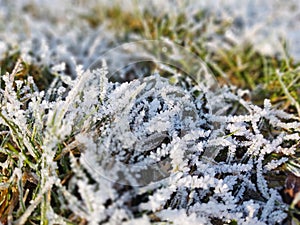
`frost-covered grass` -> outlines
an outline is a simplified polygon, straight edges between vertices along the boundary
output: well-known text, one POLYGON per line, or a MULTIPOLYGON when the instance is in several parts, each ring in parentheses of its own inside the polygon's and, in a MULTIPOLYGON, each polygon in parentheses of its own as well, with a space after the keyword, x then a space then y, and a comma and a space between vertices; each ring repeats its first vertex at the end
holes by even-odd
MULTIPOLYGON (((260 23, 279 24, 268 20, 258 19, 239 4, 240 10, 232 8, 233 0, 223 7, 214 8, 211 4, 172 1, 145 3, 129 1, 121 6, 115 2, 81 1, 64 2, 56 1, 19 1, 14 2, 0 1, 0 17, 2 22, 0 28, 0 63, 1 67, 0 92, 1 107, 0 116, 0 220, 2 224, 201 224, 287 224, 299 215, 298 198, 284 200, 285 181, 289 173, 300 177, 299 148, 300 118, 299 63, 293 59, 286 44, 273 27, 271 34, 266 34, 260 23), (128 65, 116 74, 110 74, 110 62, 100 61, 95 71, 89 66, 105 52, 123 43, 146 39, 162 40, 176 43, 202 58, 210 70, 205 71, 206 75, 215 76, 219 87, 207 87, 203 81, 197 82, 178 68, 142 62, 137 65, 128 65)), ((113 62, 125 60, 124 54, 114 55, 113 62)), ((180 55, 172 56, 181 61, 180 55)), ((134 52, 137 56, 146 52, 134 52)), ((184 59, 178 65, 185 65, 184 59)))

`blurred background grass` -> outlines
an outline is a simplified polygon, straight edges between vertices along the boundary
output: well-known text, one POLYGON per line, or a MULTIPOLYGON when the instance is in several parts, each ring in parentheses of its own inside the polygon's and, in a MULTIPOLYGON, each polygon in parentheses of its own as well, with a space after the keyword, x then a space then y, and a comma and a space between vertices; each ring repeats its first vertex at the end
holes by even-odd
MULTIPOLYGON (((114 42, 118 44, 138 40, 163 40, 168 39, 182 46, 201 57, 207 64, 218 80, 220 84, 233 85, 243 89, 249 89, 251 92, 251 99, 255 104, 262 105, 264 99, 268 97, 275 106, 295 115, 300 116, 300 86, 299 61, 296 61, 289 53, 286 40, 280 39, 278 43, 278 47, 281 51, 274 54, 266 54, 262 51, 258 51, 257 46, 254 45, 251 39, 240 37, 241 41, 234 40, 242 32, 238 31, 235 38, 228 37, 228 33, 238 28, 243 31, 243 23, 239 19, 234 19, 220 16, 211 12, 207 9, 196 8, 189 16, 186 9, 168 13, 168 8, 164 11, 153 12, 151 7, 138 8, 141 4, 139 2, 131 1, 132 5, 128 6, 126 11, 123 5, 104 2, 94 3, 88 10, 82 11, 77 11, 78 20, 85 21, 90 28, 95 30, 104 25, 106 30, 110 30, 115 34, 115 38, 114 42)), ((45 89, 52 81, 50 70, 47 66, 33 65, 27 65, 22 74, 21 78, 27 75, 33 76, 40 89, 45 89)), ((16 61, 21 55, 19 51, 14 51, 8 50, 6 55, 0 62, 1 72, 11 72, 16 61)), ((45 17, 37 5, 33 4, 26 4, 23 8, 24 13, 28 14, 35 18, 41 18, 45 17)), ((83 7, 88 4, 81 1, 77 1, 77 7, 83 7)), ((52 18, 53 24, 58 22, 52 18)))

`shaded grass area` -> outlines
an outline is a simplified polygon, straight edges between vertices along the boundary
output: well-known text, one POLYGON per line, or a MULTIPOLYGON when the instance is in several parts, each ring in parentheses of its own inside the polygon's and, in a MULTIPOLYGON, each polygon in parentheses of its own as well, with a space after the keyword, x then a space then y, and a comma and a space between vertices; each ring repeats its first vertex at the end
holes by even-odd
MULTIPOLYGON (((32 64, 29 64, 25 62, 21 59, 21 55, 19 51, 14 51, 16 52, 7 52, 6 55, 3 60, 0 61, 1 74, 12 73, 18 60, 20 59, 21 61, 22 66, 21 67, 18 71, 16 75, 16 79, 19 80, 24 80, 28 78, 28 76, 32 76, 34 80, 36 85, 38 86, 39 90, 46 90, 49 86, 53 80, 54 76, 50 71, 48 67, 46 66, 40 66, 32 64)), ((1 85, 2 89, 4 87, 2 83, 1 85)))

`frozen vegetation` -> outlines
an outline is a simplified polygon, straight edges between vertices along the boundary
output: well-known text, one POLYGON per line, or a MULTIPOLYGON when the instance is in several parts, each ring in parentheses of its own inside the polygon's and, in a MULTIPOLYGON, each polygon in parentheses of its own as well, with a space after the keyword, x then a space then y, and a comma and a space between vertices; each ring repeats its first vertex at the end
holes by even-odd
POLYGON ((295 49, 297 24, 291 22, 299 13, 297 1, 277 1, 273 3, 256 1, 218 1, 214 3, 174 1, 127 2, 95 1, 31 1, 19 0, 11 2, 0 0, 0 58, 1 64, 0 105, 0 224, 139 224, 188 224, 284 224, 299 200, 297 198, 289 204, 283 200, 284 179, 290 173, 300 177, 299 162, 300 105, 297 98, 286 84, 286 73, 276 68, 274 74, 289 105, 285 108, 280 104, 273 106, 271 100, 262 98, 262 104, 253 104, 251 91, 242 89, 229 84, 216 84, 219 80, 214 78, 214 72, 219 70, 221 78, 226 80, 226 72, 220 71, 214 57, 218 49, 229 50, 236 46, 251 44, 259 54, 286 62, 295 86, 299 80, 299 68, 286 61, 289 50, 295 59, 299 58, 299 50, 295 49), (195 74, 189 74, 194 63, 177 52, 175 46, 169 57, 174 65, 153 64, 141 62, 137 65, 128 63, 133 58, 162 59, 147 48, 133 52, 115 50, 112 55, 105 53, 124 43, 136 41, 154 39, 169 43, 177 43, 196 53, 208 66, 202 64, 200 80, 195 74), (141 26, 151 27, 142 35, 137 32, 129 32, 118 19, 110 18, 123 13, 128 16, 134 14, 162 18, 169 13, 168 19, 152 31, 151 25, 139 24, 130 16, 131 26, 137 29, 141 26), (106 15, 100 13, 114 8, 116 4, 122 4, 120 12, 106 15), (185 22, 181 23, 171 19, 185 15, 185 22), (290 47, 285 48, 282 39, 287 39, 290 47), (102 54, 112 57, 102 60, 102 54), (291 11, 289 18, 281 20, 291 11), (109 20, 116 21, 113 28, 109 20))

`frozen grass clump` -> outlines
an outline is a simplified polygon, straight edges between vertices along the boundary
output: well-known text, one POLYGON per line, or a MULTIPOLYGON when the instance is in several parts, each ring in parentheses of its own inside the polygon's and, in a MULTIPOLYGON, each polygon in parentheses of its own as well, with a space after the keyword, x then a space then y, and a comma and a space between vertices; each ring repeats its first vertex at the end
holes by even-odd
MULTIPOLYGON (((280 35, 282 27, 297 31, 293 18, 297 17, 298 5, 295 1, 270 3, 260 3, 246 0, 247 5, 234 1, 207 3, 170 1, 146 3, 127 2, 126 6, 120 8, 117 1, 73 1, 69 2, 20 0, 11 2, 5 0, 0 2, 0 18, 2 22, 0 29, 0 223, 5 224, 238 224, 283 224, 288 221, 287 216, 298 213, 296 197, 290 205, 283 202, 284 181, 293 174, 299 177, 299 114, 299 64, 290 57, 280 35), (162 40, 179 45, 201 57, 223 85, 216 89, 203 88, 204 81, 197 83, 188 76, 177 74, 185 69, 142 62, 119 70, 119 78, 110 73, 104 61, 101 68, 91 71, 87 69, 105 52, 125 42, 146 39, 162 40), (252 10, 260 4, 267 10, 275 10, 271 17, 263 11, 252 10), (231 84, 251 90, 240 90, 231 84), (276 16, 276 7, 282 12, 276 16), (269 32, 269 25, 275 25, 269 32)), ((140 57, 146 54, 155 61, 156 56, 145 48, 143 53, 138 49, 132 54, 125 51, 109 59, 121 65, 126 64, 127 58, 140 57)), ((187 68, 194 63, 176 52, 168 56, 187 68)))
POLYGON ((107 69, 105 65, 100 69, 90 72, 77 67, 77 76, 73 81, 63 75, 56 77, 47 91, 38 91, 31 76, 24 80, 16 80, 16 74, 23 68, 20 60, 13 72, 2 76, 3 87, 1 91, 1 198, 3 203, 1 207, 1 221, 6 224, 15 221, 19 224, 42 221, 42 223, 61 224, 86 222, 90 224, 153 223, 167 222, 177 224, 190 223, 205 224, 226 223, 251 224, 281 224, 287 215, 287 206, 282 200, 280 193, 282 186, 270 179, 283 174, 280 169, 290 158, 296 156, 300 124, 294 116, 272 108, 269 101, 265 100, 264 107, 258 107, 245 100, 248 92, 236 91, 225 87, 215 91, 204 90, 195 86, 188 88, 169 84, 169 80, 156 74, 149 77, 120 84, 110 82, 107 78, 107 69))

